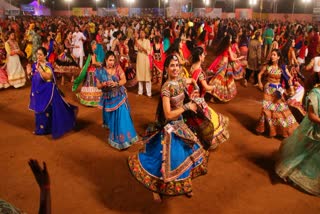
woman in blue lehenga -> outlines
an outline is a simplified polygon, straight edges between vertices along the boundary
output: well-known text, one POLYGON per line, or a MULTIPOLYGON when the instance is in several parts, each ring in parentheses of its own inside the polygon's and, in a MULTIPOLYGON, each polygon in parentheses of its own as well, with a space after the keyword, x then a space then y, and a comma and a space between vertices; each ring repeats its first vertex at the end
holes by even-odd
POLYGON ((129 157, 128 162, 132 175, 147 188, 152 191, 155 201, 161 201, 161 195, 168 195, 172 196, 179 195, 183 195, 192 196, 192 179, 201 175, 206 174, 207 170, 207 153, 202 147, 197 137, 188 127, 185 123, 182 116, 183 112, 191 110, 191 111, 197 111, 197 104, 190 102, 183 104, 185 96, 184 91, 187 83, 191 83, 191 79, 183 79, 179 77, 180 73, 179 59, 175 56, 170 54, 167 58, 164 64, 164 70, 162 79, 164 83, 161 89, 161 97, 158 106, 157 114, 158 130, 146 141, 144 151, 129 157))
POLYGON ((109 134, 108 143, 113 147, 120 150, 125 149, 129 147, 138 140, 138 137, 134 127, 130 113, 130 111, 126 89, 124 86, 126 82, 124 71, 120 67, 115 65, 115 53, 109 50, 106 54, 106 67, 96 68, 97 87, 102 90, 102 95, 100 100, 99 107, 102 108, 103 116, 103 125, 109 129, 109 134))
POLYGON ((298 128, 294 132, 292 135, 283 141, 279 150, 279 158, 276 165, 276 173, 282 178, 287 181, 289 180, 307 192, 320 197, 320 80, 320 73, 315 73, 315 78, 317 83, 307 96, 306 101, 308 114, 305 117, 298 128))
POLYGON ((46 61, 47 52, 44 47, 37 48, 37 61, 31 66, 29 63, 27 67, 27 72, 30 78, 32 78, 32 84, 30 98, 30 102, 29 109, 35 111, 35 120, 36 126, 34 134, 38 135, 42 135, 51 134, 53 138, 58 138, 67 132, 73 129, 75 125, 76 117, 77 107, 69 104, 63 99, 56 85, 56 81, 53 70, 52 65, 46 61))

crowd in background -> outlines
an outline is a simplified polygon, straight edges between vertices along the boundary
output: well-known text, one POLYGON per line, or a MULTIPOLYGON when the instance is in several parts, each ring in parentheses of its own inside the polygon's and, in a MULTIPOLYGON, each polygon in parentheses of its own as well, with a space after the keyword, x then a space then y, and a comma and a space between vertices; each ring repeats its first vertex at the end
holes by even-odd
POLYGON ((266 133, 271 137, 279 136, 285 138, 276 171, 283 179, 290 179, 308 192, 316 195, 320 194, 319 183, 320 169, 317 161, 319 136, 318 89, 311 89, 318 82, 320 69, 320 40, 318 26, 311 23, 258 20, 246 20, 210 18, 189 18, 185 19, 174 17, 168 19, 144 17, 71 17, 67 19, 56 17, 25 17, 12 20, 1 20, 0 53, 1 62, 0 77, 0 88, 14 87, 18 88, 24 86, 28 77, 32 81, 31 100, 30 105, 35 112, 36 122, 36 134, 52 134, 57 138, 74 127, 77 108, 64 101, 57 87, 56 75, 63 85, 66 78, 70 80, 81 104, 101 108, 103 113, 103 126, 109 130, 108 144, 119 150, 126 149, 139 140, 131 118, 126 87, 137 86, 137 95, 153 99, 152 89, 159 87, 160 95, 155 124, 148 129, 145 151, 129 157, 129 167, 134 177, 154 193, 154 199, 160 202, 162 194, 192 196, 191 179, 206 173, 206 168, 209 149, 214 149, 229 138, 229 119, 208 106, 207 102, 220 103, 230 102, 237 96, 237 86, 248 87, 251 83, 263 91, 263 97, 261 114, 256 130, 259 134, 266 133), (303 143, 313 149, 306 149, 296 146, 297 142, 290 136, 301 136, 303 143), (68 115, 59 118, 71 117, 69 125, 62 121, 56 126, 60 114, 68 115), (204 64, 206 55, 214 56, 213 61, 205 68, 204 64), (43 105, 36 101, 37 97, 47 100, 43 105), (52 95, 44 94, 51 90, 55 91, 52 95), (305 94, 311 90, 309 97, 305 94), (309 174, 312 167, 312 176, 309 174))

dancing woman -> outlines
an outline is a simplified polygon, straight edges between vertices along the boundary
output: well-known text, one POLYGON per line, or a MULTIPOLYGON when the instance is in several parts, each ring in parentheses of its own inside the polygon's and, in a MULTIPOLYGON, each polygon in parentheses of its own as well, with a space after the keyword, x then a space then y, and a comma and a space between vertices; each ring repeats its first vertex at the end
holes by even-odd
MULTIPOLYGON (((126 78, 126 82, 125 86, 126 88, 135 86, 137 83, 137 81, 135 77, 136 73, 135 66, 134 62, 131 60, 130 53, 130 45, 134 46, 133 45, 131 40, 131 45, 130 42, 130 38, 125 37, 127 36, 122 36, 120 39, 120 65, 123 70, 125 73, 126 78)), ((134 50, 134 47, 132 47, 133 48, 134 50)))
POLYGON ((21 87, 25 85, 26 79, 25 72, 21 64, 19 56, 24 56, 24 54, 20 49, 17 41, 16 40, 15 34, 12 30, 12 32, 9 32, 9 37, 7 41, 5 43, 5 49, 7 53, 7 72, 8 80, 9 84, 13 86, 15 88, 17 88, 21 87))
POLYGON ((244 75, 244 71, 245 71, 244 67, 246 67, 247 63, 247 61, 243 59, 246 57, 240 55, 239 45, 238 47, 239 38, 236 35, 235 37, 232 37, 231 46, 230 61, 228 65, 228 70, 232 69, 234 78, 236 80, 242 79, 244 75), (241 56, 241 60, 236 57, 241 56))
POLYGON ((237 91, 234 79, 234 73, 233 68, 231 64, 234 61, 242 59, 244 57, 235 58, 231 50, 231 37, 227 34, 222 40, 218 46, 216 50, 216 55, 217 57, 209 67, 208 69, 210 77, 209 84, 213 86, 213 90, 211 92, 212 95, 218 99, 223 102, 227 102, 233 99, 237 95, 237 91))
POLYGON ((80 68, 75 60, 73 54, 72 56, 72 51, 76 46, 72 44, 72 34, 71 30, 66 32, 66 37, 63 42, 63 48, 55 61, 54 68, 56 73, 58 73, 62 74, 61 85, 64 85, 64 78, 65 80, 64 74, 72 74, 72 77, 71 82, 73 82, 74 76, 74 75, 80 71, 80 68))
POLYGON ((134 127, 130 113, 130 111, 126 89, 124 86, 126 82, 125 74, 121 67, 115 63, 116 57, 113 51, 107 51, 105 59, 106 63, 106 67, 97 68, 95 73, 97 80, 97 87, 102 90, 102 95, 100 100, 99 107, 102 108, 103 116, 103 125, 109 129, 109 134, 108 143, 113 147, 119 150, 125 149, 129 147, 138 140, 138 137, 134 127))
POLYGON ((66 102, 62 97, 56 85, 56 81, 53 70, 52 65, 46 61, 47 52, 44 47, 40 47, 37 51, 37 61, 33 65, 29 64, 27 66, 27 73, 32 80, 29 109, 35 111, 35 118, 36 128, 33 134, 40 135, 45 135, 51 133, 53 138, 58 138, 75 127, 76 115, 78 108, 66 102))
POLYGON ((159 83, 160 85, 161 81, 162 74, 164 59, 164 53, 163 46, 161 42, 161 38, 159 36, 155 36, 154 41, 153 48, 152 53, 153 51, 153 82, 155 83, 159 83))
POLYGON ((286 75, 290 78, 288 82, 292 86, 292 78, 287 69, 283 70, 280 65, 281 54, 279 50, 276 49, 271 51, 271 58, 268 64, 264 66, 258 75, 258 84, 260 89, 264 91, 264 96, 262 104, 262 110, 258 125, 255 130, 259 133, 264 133, 268 128, 269 132, 269 136, 272 137, 279 135, 283 137, 288 137, 297 128, 298 124, 295 118, 292 114, 285 100, 283 95, 284 91, 281 84, 281 76, 286 75), (267 76, 267 82, 263 88, 261 80, 262 76, 265 72, 267 76))
POLYGON ((128 161, 129 167, 133 176, 148 189, 154 192, 154 200, 161 201, 160 195, 183 195, 192 196, 192 179, 201 175, 206 174, 207 170, 207 153, 202 147, 198 139, 195 135, 184 122, 182 114, 187 111, 197 111, 196 103, 190 102, 183 104, 185 96, 184 92, 186 84, 192 79, 187 80, 179 78, 180 68, 178 59, 175 55, 171 55, 166 58, 164 65, 163 78, 163 83, 161 91, 161 97, 158 104, 158 117, 159 129, 146 141, 144 151, 129 157, 128 161))
POLYGON ((184 57, 182 50, 182 46, 183 44, 181 39, 179 38, 178 38, 174 40, 174 42, 166 52, 165 51, 166 56, 168 56, 172 54, 176 55, 179 60, 181 67, 180 66, 181 71, 180 73, 181 77, 185 77, 187 78, 190 76, 188 71, 185 67, 189 65, 189 61, 186 59, 184 57))
POLYGON ((313 89, 311 90, 306 99, 307 109, 308 112, 298 128, 294 131, 292 135, 283 141, 280 147, 276 167, 275 169, 277 174, 286 181, 290 181, 307 192, 314 195, 320 196, 320 152, 320 110, 319 106, 320 98, 320 83, 319 72, 315 72, 316 83, 313 89))
POLYGON ((284 78, 282 82, 284 87, 287 89, 289 89, 287 95, 288 93, 288 98, 287 102, 289 106, 290 109, 298 122, 301 122, 304 117, 306 113, 304 109, 302 104, 304 96, 305 90, 303 86, 303 84, 304 80, 300 78, 304 76, 300 73, 299 68, 299 63, 296 57, 294 46, 295 46, 295 42, 293 38, 289 38, 282 50, 282 56, 285 56, 285 65, 289 72, 292 78, 292 87, 289 87, 284 78))
MULTIPOLYGON (((210 120, 212 122, 214 129, 214 133, 212 141, 212 149, 216 148, 219 144, 224 142, 229 139, 229 133, 227 129, 229 124, 229 120, 228 117, 216 112, 211 108, 207 105, 204 99, 205 93, 212 90, 214 86, 208 85, 206 78, 206 73, 202 70, 201 65, 205 59, 205 53, 203 47, 196 47, 192 53, 192 64, 190 72, 192 77, 197 83, 200 89, 200 93, 199 95, 202 99, 202 107, 205 114, 210 120)), ((187 90, 190 96, 194 87, 191 84, 187 90)))
POLYGON ((2 33, 0 33, 0 89, 5 88, 11 87, 8 81, 8 77, 6 69, 6 58, 5 41, 2 33))
POLYGON ((98 45, 96 41, 94 39, 91 43, 91 49, 92 53, 90 54, 89 55, 84 66, 81 71, 79 75, 75 80, 71 91, 75 91, 82 82, 83 82, 80 92, 76 95, 82 105, 89 106, 95 107, 98 106, 102 93, 100 89, 97 88, 96 78, 95 73, 96 67, 100 68, 102 65, 104 60, 105 54, 102 50, 102 52, 97 49, 98 45))

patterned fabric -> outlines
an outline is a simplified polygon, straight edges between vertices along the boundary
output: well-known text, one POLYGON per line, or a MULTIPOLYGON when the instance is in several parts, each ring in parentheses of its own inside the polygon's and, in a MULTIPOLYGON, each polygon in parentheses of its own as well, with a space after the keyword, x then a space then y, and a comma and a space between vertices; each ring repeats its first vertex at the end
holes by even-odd
MULTIPOLYGON (((282 143, 279 150, 279 158, 277 162, 275 170, 278 175, 285 180, 290 180, 307 192, 315 195, 320 196, 320 128, 319 124, 313 122, 306 116, 300 125, 289 138, 285 139, 282 143)), ((316 115, 319 117, 320 88, 314 88, 307 98, 308 105, 312 106, 316 115)))
MULTIPOLYGON (((141 183, 150 190, 161 194, 170 195, 179 195, 189 193, 192 191, 192 179, 200 175, 206 174, 207 168, 208 153, 202 148, 199 141, 195 135, 184 122, 181 116, 179 119, 168 122, 162 129, 145 141, 145 146, 144 150, 137 154, 129 157, 128 162, 132 175, 141 183)), ((183 90, 185 85, 185 81, 181 79, 177 81, 167 81, 163 86, 161 92, 161 96, 166 96, 170 98, 171 109, 175 109, 179 107, 183 104, 184 96, 183 90)))
POLYGON ((291 111, 295 117, 298 123, 300 123, 303 119, 306 114, 306 112, 302 104, 302 102, 305 92, 305 90, 303 86, 299 85, 298 87, 295 87, 295 92, 293 96, 289 98, 287 102, 289 107, 291 111))
MULTIPOLYGON (((138 137, 134 127, 132 119, 130 114, 130 110, 127 98, 127 94, 126 90, 124 86, 120 86, 118 87, 106 87, 102 89, 102 95, 99 104, 99 108, 103 109, 103 126, 109 128, 109 132, 108 143, 113 147, 120 150, 125 149, 129 147, 138 140, 138 137)), ((111 81, 119 82, 123 71, 118 67, 117 67, 114 75, 108 73, 104 68, 100 69, 96 69, 96 78, 101 82, 111 81)))
MULTIPOLYGON (((185 79, 182 78, 176 81, 169 81, 165 82, 161 89, 161 96, 174 97, 180 95, 184 92, 184 90, 186 83, 185 79)), ((177 108, 182 106, 175 106, 177 108)), ((174 102, 174 99, 173 100, 174 102)))
POLYGON ((71 54, 72 50, 70 47, 71 47, 72 41, 70 41, 67 37, 64 42, 64 48, 63 52, 58 55, 56 61, 55 59, 54 68, 56 73, 63 73, 78 74, 81 70, 81 69, 76 62, 71 54))
POLYGON ((0 199, 0 213, 3 214, 24 214, 24 212, 22 212, 18 209, 14 207, 14 206, 9 203, 5 201, 0 199))
POLYGON ((227 63, 225 62, 221 62, 216 69, 217 69, 217 75, 210 79, 209 84, 214 86, 213 90, 211 92, 212 95, 217 98, 221 101, 223 102, 227 102, 231 100, 236 96, 237 92, 236 86, 232 74, 227 72, 227 63))
MULTIPOLYGON (((283 90, 281 84, 275 84, 267 83, 264 88, 264 98, 262 104, 262 111, 256 131, 260 133, 265 132, 266 128, 269 129, 269 136, 273 137, 277 135, 284 136, 282 137, 287 137, 292 134, 295 129, 297 128, 298 124, 295 118, 292 114, 282 94, 281 95, 281 99, 277 97, 280 92, 279 91, 283 90)), ((267 69, 268 74, 280 80, 282 71, 281 68, 275 69, 274 70, 270 65, 267 69)))
MULTIPOLYGON (((206 80, 206 76, 202 69, 200 68, 195 70, 192 73, 192 78, 196 80, 198 85, 200 88, 200 95, 202 98, 202 102, 206 104, 205 105, 198 105, 201 106, 203 111, 208 118, 209 118, 213 125, 214 129, 214 133, 212 141, 212 145, 211 147, 212 149, 216 148, 219 144, 224 142, 229 139, 229 131, 227 130, 229 123, 229 118, 219 113, 217 113, 212 109, 205 103, 204 97, 206 92, 205 88, 202 87, 201 81, 206 80)), ((188 89, 189 95, 193 92, 190 90, 189 91, 188 89)))
MULTIPOLYGON (((242 79, 244 77, 244 73, 245 69, 243 69, 242 64, 243 63, 239 60, 231 61, 231 57, 229 57, 228 70, 228 72, 233 73, 234 79, 237 80, 242 79)), ((231 47, 232 54, 236 57, 237 57, 236 49, 238 45, 237 43, 233 43, 231 47)))
POLYGON ((233 73, 233 76, 235 80, 238 80, 243 78, 245 69, 243 69, 241 62, 242 61, 237 60, 236 61, 232 61, 228 64, 227 71, 228 69, 227 73, 233 73))
POLYGON ((122 43, 120 47, 123 55, 120 58, 120 65, 122 69, 125 73, 126 78, 126 82, 125 87, 132 87, 136 85, 137 83, 135 66, 130 60, 129 52, 129 48, 128 45, 122 43))
POLYGON ((8 78, 7 73, 5 69, 0 68, 0 89, 4 88, 8 88, 10 85, 8 81, 8 78))
POLYGON ((10 85, 11 85, 15 88, 17 88, 21 87, 25 85, 26 79, 25 72, 21 64, 19 55, 17 54, 11 55, 12 50, 13 51, 20 51, 20 49, 17 42, 16 41, 8 40, 5 44, 5 46, 7 54, 7 63, 6 68, 8 77, 8 81, 10 85))
POLYGON ((32 61, 36 61, 37 59, 37 55, 36 53, 38 48, 41 47, 41 36, 37 33, 33 31, 32 40, 32 61))
MULTIPOLYGON (((81 104, 88 106, 92 106, 94 107, 98 106, 102 92, 101 90, 97 88, 96 81, 96 75, 95 73, 96 69, 94 65, 89 65, 88 69, 87 67, 87 63, 89 62, 86 62, 86 64, 83 68, 79 76, 84 75, 85 73, 86 77, 85 80, 82 85, 81 89, 77 96, 81 104)), ((97 45, 97 49, 95 50, 95 54, 91 57, 96 57, 97 62, 103 63, 103 62, 105 55, 102 49, 102 54, 98 49, 98 43, 97 45)))
POLYGON ((228 140, 230 136, 229 133, 228 129, 229 123, 229 118, 225 116, 222 114, 216 112, 212 109, 209 106, 208 108, 211 119, 211 121, 214 125, 214 137, 212 141, 212 145, 211 149, 213 149, 217 147, 220 144, 228 140))
MULTIPOLYGON (((158 177, 154 176, 146 171, 140 163, 138 155, 134 155, 129 157, 128 161, 129 167, 133 176, 148 189, 154 192, 156 192, 164 195, 168 195, 172 196, 181 195, 192 192, 192 179, 207 173, 207 162, 208 158, 206 157, 206 162, 192 169, 190 173, 190 177, 185 179, 167 182, 158 178, 158 177)), ((208 156, 209 153, 206 153, 206 156, 208 156)))
POLYGON ((229 62, 228 57, 229 54, 227 50, 217 57, 209 67, 208 70, 209 85, 213 85, 215 87, 214 88, 211 92, 212 95, 218 99, 223 102, 227 102, 231 100, 236 96, 237 92, 236 86, 234 80, 233 72, 233 68, 231 62, 229 62), (213 77, 211 77, 212 75, 213 73, 213 77))
POLYGON ((101 90, 97 88, 96 83, 95 70, 96 70, 94 66, 90 66, 87 71, 86 78, 81 88, 80 94, 79 92, 77 95, 77 96, 81 104, 88 106, 98 106, 100 99, 101 95, 102 97, 102 92, 101 90))
POLYGON ((126 102, 120 106, 117 110, 109 112, 105 111, 103 113, 103 117, 104 125, 109 128, 109 133, 108 142, 112 147, 117 149, 120 150, 125 149, 131 146, 134 142, 138 141, 138 137, 134 127, 130 113, 130 109, 127 102, 126 102))

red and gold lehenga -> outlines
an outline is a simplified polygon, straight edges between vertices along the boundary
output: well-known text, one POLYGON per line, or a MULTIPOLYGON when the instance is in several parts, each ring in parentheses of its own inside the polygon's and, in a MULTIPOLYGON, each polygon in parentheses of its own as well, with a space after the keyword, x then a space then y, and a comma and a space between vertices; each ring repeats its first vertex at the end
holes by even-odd
MULTIPOLYGON (((160 194, 173 196, 186 194, 192 192, 192 179, 201 175, 206 174, 207 170, 208 152, 204 150, 195 134, 190 130, 184 121, 182 115, 178 119, 169 121, 150 137, 146 140, 144 150, 135 155, 129 157, 128 162, 130 170, 133 176, 149 190, 160 194)), ((161 95, 170 98, 170 104, 172 109, 176 109, 182 106, 185 95, 184 96, 185 81, 182 79, 175 81, 168 81, 162 86, 161 95)))
POLYGON ((121 67, 125 73, 126 79, 127 81, 125 86, 128 87, 132 87, 136 85, 137 84, 136 75, 136 71, 133 65, 130 60, 129 53, 129 49, 128 45, 121 43, 120 44, 120 52, 122 53, 120 57, 119 63, 121 67))
POLYGON ((72 80, 70 81, 74 82, 73 81, 74 76, 78 74, 81 70, 81 69, 75 61, 71 53, 72 52, 71 43, 72 42, 67 39, 64 42, 64 47, 62 53, 59 54, 56 60, 54 65, 55 73, 58 73, 62 75, 61 85, 62 84, 63 86, 64 82, 64 76, 65 74, 69 74, 72 75, 72 80))
MULTIPOLYGON (((229 118, 225 116, 222 114, 216 112, 211 108, 208 106, 204 99, 204 98, 206 91, 204 87, 203 89, 201 82, 202 80, 206 80, 206 75, 202 68, 199 68, 191 72, 192 74, 192 78, 197 81, 197 83, 200 88, 200 96, 197 100, 201 103, 198 103, 202 108, 203 111, 206 116, 211 122, 213 124, 214 130, 213 139, 211 139, 212 149, 216 148, 218 145, 224 142, 229 139, 229 132, 227 128, 228 128, 229 122, 229 118)), ((190 85, 187 89, 190 97, 194 87, 194 86, 190 85)))
POLYGON ((298 126, 298 124, 295 118, 291 112, 287 104, 281 91, 283 90, 282 86, 280 83, 281 76, 283 72, 281 68, 274 68, 271 66, 267 66, 267 74, 274 79, 278 79, 280 84, 272 83, 266 83, 264 87, 264 96, 262 104, 262 110, 258 125, 255 130, 259 133, 264 133, 268 128, 269 132, 269 136, 272 137, 279 135, 283 137, 289 137, 298 126), (280 95, 282 97, 276 97, 280 95))
POLYGON ((153 73, 152 78, 154 83, 161 83, 163 68, 164 60, 164 56, 163 45, 161 44, 159 49, 157 49, 155 43, 153 46, 153 73))
POLYGON ((6 64, 5 66, 6 60, 6 53, 3 40, 1 38, 0 40, 0 89, 4 88, 8 88, 10 85, 8 81, 8 77, 6 69, 6 64))
MULTIPOLYGON (((247 62, 238 60, 232 61, 230 57, 229 56, 228 71, 233 72, 234 79, 237 80, 242 79, 244 77, 244 73, 245 69, 242 67, 246 65, 246 63, 247 62)), ((232 55, 233 53, 236 59, 237 56, 237 48, 238 44, 237 43, 233 43, 235 44, 232 44, 231 49, 232 55)))
POLYGON ((227 48, 221 55, 217 57, 209 67, 208 69, 208 73, 209 85, 213 85, 215 87, 214 88, 211 92, 212 95, 218 99, 223 102, 227 102, 231 100, 236 96, 237 92, 232 69, 228 69, 229 65, 229 52, 227 48))
MULTIPOLYGON (((292 77, 292 85, 294 85, 289 88, 289 91, 287 99, 287 103, 289 107, 289 108, 295 117, 298 123, 300 123, 303 119, 306 114, 306 112, 303 105, 303 100, 305 92, 305 90, 303 86, 303 80, 301 80, 298 74, 299 72, 299 67, 297 66, 291 66, 291 67, 289 71, 292 77)), ((285 87, 286 86, 285 81, 281 84, 285 87)))

